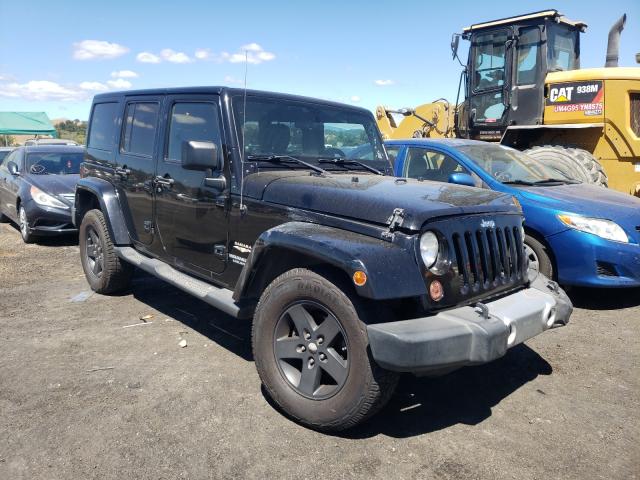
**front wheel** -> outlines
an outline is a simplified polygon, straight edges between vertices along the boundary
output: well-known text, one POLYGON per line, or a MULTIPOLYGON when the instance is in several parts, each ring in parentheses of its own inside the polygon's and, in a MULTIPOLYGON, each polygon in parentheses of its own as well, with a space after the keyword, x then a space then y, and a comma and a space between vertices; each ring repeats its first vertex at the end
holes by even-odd
POLYGON ((369 353, 366 326, 359 317, 354 300, 325 277, 306 269, 293 269, 276 278, 265 290, 259 301, 254 318, 252 337, 254 356, 259 375, 268 394, 280 408, 300 423, 319 430, 336 431, 352 427, 374 414, 389 400, 397 382, 397 374, 384 370, 375 364, 369 353))
POLYGON ((29 225, 29 221, 25 210, 22 204, 19 208, 18 217, 18 224, 22 238, 25 243, 33 243, 36 241, 36 237, 32 233, 29 225))
POLYGON ((79 232, 79 244, 82 266, 87 280, 93 291, 103 294, 110 294, 126 289, 129 285, 133 270, 133 266, 121 260, 116 254, 103 213, 99 210, 95 209, 87 212, 82 221, 79 232))
POLYGON ((532 281, 541 273, 551 280, 553 277, 553 265, 546 248, 542 243, 529 235, 526 235, 524 242, 525 255, 527 256, 528 262, 528 270, 529 280, 532 281))

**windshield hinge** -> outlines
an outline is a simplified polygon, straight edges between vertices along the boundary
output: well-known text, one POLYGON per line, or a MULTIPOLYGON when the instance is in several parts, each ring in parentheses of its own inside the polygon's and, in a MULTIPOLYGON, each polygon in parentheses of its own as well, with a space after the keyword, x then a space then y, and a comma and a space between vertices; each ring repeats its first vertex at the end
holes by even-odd
POLYGON ((388 240, 393 240, 394 236, 393 232, 394 232, 402 226, 404 219, 405 213, 404 209, 400 208, 395 208, 390 216, 387 221, 388 225, 388 232, 383 232, 382 237, 388 240))

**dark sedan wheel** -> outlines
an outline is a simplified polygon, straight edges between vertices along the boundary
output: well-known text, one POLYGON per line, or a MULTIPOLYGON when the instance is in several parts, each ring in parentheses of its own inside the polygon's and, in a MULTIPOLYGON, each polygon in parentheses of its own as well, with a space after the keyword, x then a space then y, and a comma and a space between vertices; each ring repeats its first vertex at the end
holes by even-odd
POLYGON ((107 294, 114 293, 126 289, 129 285, 133 267, 120 259, 116 254, 103 213, 99 210, 95 209, 89 211, 83 218, 79 233, 79 242, 81 261, 85 275, 92 289, 98 293, 107 294))
POLYGON ((255 312, 252 336, 255 363, 266 392, 281 409, 296 421, 313 428, 326 431, 346 429, 364 421, 384 406, 394 390, 398 375, 380 368, 370 356, 365 322, 361 321, 362 308, 358 308, 359 298, 350 291, 350 286, 336 279, 331 280, 307 269, 293 269, 279 276, 268 285, 261 297, 255 312))
POLYGON ((23 206, 20 205, 18 215, 18 224, 22 238, 25 243, 31 243, 35 242, 35 236, 31 232, 27 215, 25 210, 23 206))

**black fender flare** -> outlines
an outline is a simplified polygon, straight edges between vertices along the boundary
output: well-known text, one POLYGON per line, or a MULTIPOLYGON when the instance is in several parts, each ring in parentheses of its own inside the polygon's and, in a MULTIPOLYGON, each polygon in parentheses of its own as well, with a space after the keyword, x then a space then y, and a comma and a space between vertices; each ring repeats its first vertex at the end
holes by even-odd
POLYGON ((124 218, 116 191, 113 185, 107 181, 99 178, 91 177, 79 180, 76 186, 75 201, 72 213, 72 217, 74 225, 79 228, 83 216, 89 208, 87 203, 91 201, 91 197, 95 197, 105 218, 109 232, 115 245, 130 245, 132 242, 124 218))
MULTIPOLYGON (((426 286, 416 258, 414 249, 377 238, 332 227, 304 222, 293 221, 277 226, 262 233, 255 243, 237 282, 233 298, 237 301, 248 297, 248 291, 259 269, 265 266, 270 252, 276 249, 280 252, 287 251, 298 254, 317 261, 318 264, 328 264, 341 270, 352 280, 355 271, 360 270, 367 274, 367 282, 362 286, 353 285, 357 293, 363 297, 378 300, 395 299, 418 296, 426 294, 426 286)), ((301 265, 290 265, 294 268, 301 265)))

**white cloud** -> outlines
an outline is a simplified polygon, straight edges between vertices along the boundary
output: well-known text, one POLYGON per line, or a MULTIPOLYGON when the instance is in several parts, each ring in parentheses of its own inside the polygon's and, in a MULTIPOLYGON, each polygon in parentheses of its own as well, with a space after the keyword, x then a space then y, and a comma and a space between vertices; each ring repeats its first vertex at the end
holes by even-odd
POLYGON ((88 91, 103 91, 108 90, 108 88, 105 84, 98 82, 85 81, 80 83, 79 86, 80 89, 88 91))
POLYGON ((77 60, 108 59, 118 57, 126 53, 130 50, 122 45, 105 41, 93 40, 84 40, 73 44, 74 49, 73 58, 77 60))
POLYGON ((263 62, 270 61, 276 58, 274 53, 266 51, 257 43, 251 43, 241 47, 241 51, 231 54, 224 52, 220 55, 222 61, 227 61, 231 63, 241 63, 245 62, 252 64, 259 64, 263 62))
POLYGON ((161 59, 156 55, 149 52, 140 52, 136 57, 137 61, 141 62, 142 63, 151 63, 155 64, 160 63, 161 59))
POLYGON ((360 102, 361 100, 362 99, 358 96, 351 96, 350 99, 351 102, 356 103, 360 102))
POLYGON ((201 60, 205 60, 209 58, 211 54, 211 53, 209 49, 196 49, 194 56, 198 59, 201 60))
POLYGON ((393 85, 395 82, 393 80, 389 79, 378 79, 380 80, 375 80, 374 83, 379 86, 386 86, 393 85))
POLYGON ((179 63, 179 64, 192 62, 192 59, 183 52, 177 52, 171 49, 163 49, 160 53, 161 57, 166 60, 172 63, 179 63))
POLYGON ((130 81, 122 79, 123 78, 118 78, 114 80, 109 80, 106 82, 110 87, 118 89, 127 89, 132 87, 132 83, 130 81))
POLYGON ((121 70, 119 71, 115 71, 111 72, 111 77, 114 78, 136 78, 139 76, 136 72, 129 70, 121 70))
POLYGON ((22 98, 28 100, 43 101, 52 100, 67 101, 82 100, 87 97, 87 92, 74 88, 61 85, 55 82, 44 80, 33 80, 23 84, 15 82, 4 85, 0 91, 0 96, 15 98, 22 98))
POLYGON ((227 84, 242 84, 244 83, 242 79, 239 79, 230 75, 226 75, 224 78, 224 82, 227 84))

